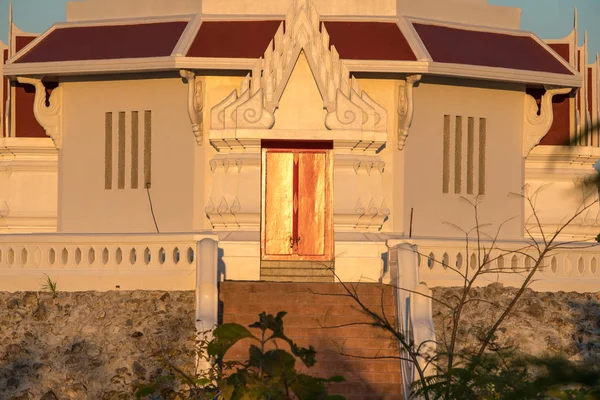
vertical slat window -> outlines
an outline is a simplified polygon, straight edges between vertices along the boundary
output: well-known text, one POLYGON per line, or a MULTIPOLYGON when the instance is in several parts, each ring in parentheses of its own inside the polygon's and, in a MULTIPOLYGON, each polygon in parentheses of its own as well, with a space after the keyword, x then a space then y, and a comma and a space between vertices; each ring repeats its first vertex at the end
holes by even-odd
POLYGON ((462 189, 462 184, 461 180, 462 176, 462 116, 456 116, 455 137, 455 145, 454 180, 454 190, 456 194, 460 194, 462 189))
POLYGON ((125 189, 125 157, 126 153, 125 146, 125 112, 119 112, 118 117, 118 175, 117 184, 118 182, 118 189, 125 189))
POLYGON ((129 188, 134 189, 145 188, 147 183, 151 183, 151 110, 146 110, 142 119, 139 111, 118 111, 105 113, 105 189, 115 189, 115 182, 117 190, 129 188), (139 181, 144 178, 144 183, 139 181))
POLYGON ((475 130, 475 121, 473 117, 468 117, 467 144, 467 173, 466 177, 467 183, 467 194, 473 194, 474 190, 474 152, 475 130))
POLYGON ((112 189, 112 135, 113 131, 112 126, 112 112, 106 112, 105 115, 105 189, 108 190, 112 189))
POLYGON ((151 182, 151 134, 152 130, 151 119, 151 111, 147 109, 144 113, 144 187, 148 187, 151 182))
POLYGON ((444 115, 444 122, 442 136, 442 193, 450 193, 450 186, 454 187, 453 194, 485 195, 486 146, 486 118, 466 117, 460 116, 444 115), (466 119, 467 130, 463 134, 463 119, 466 119))
POLYGON ((139 129, 138 111, 132 111, 131 114, 131 189, 138 189, 139 171, 138 165, 139 145, 139 138, 138 127, 139 129))
POLYGON ((478 179, 479 186, 478 190, 480 196, 485 194, 485 181, 486 159, 486 129, 487 131, 486 122, 486 118, 479 118, 479 163, 478 179))
POLYGON ((444 115, 443 140, 443 168, 442 185, 443 193, 449 193, 450 177, 450 115, 444 115))

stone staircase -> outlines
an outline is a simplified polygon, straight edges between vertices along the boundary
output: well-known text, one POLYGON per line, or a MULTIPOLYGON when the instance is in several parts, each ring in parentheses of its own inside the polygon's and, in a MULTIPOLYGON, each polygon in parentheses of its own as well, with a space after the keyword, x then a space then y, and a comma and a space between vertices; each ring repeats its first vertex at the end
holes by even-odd
MULTIPOLYGON (((401 399, 401 377, 399 360, 386 358, 373 359, 372 357, 399 356, 397 344, 390 334, 380 329, 361 324, 370 320, 357 307, 353 299, 349 297, 340 283, 297 283, 224 281, 220 286, 220 300, 222 304, 222 319, 224 323, 235 322, 246 326, 256 321, 260 312, 275 314, 279 311, 287 311, 284 321, 285 333, 301 346, 313 345, 318 353, 316 366, 303 370, 313 376, 326 377, 339 374, 345 378, 345 382, 329 384, 330 394, 341 394, 349 400, 368 399, 401 399)), ((392 288, 383 285, 362 283, 356 289, 360 299, 374 311, 383 312, 390 321, 395 321, 395 310, 392 288)), ((230 359, 247 360, 249 341, 240 341, 228 354, 230 359)))
POLYGON ((333 261, 328 262, 316 261, 261 261, 260 279, 264 281, 277 282, 334 282, 333 265, 333 261))

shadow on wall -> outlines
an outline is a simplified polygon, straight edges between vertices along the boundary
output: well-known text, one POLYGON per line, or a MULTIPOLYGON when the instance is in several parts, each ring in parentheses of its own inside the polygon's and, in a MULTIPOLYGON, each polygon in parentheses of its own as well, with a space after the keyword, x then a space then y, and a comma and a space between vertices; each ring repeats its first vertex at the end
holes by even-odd
POLYGON ((186 368, 194 363, 194 292, 113 292, 89 292, 57 293, 56 298, 50 293, 28 292, 0 293, 0 391, 2 399, 17 400, 33 398, 46 400, 61 399, 130 399, 139 385, 153 380, 165 373, 162 358, 168 358, 176 365, 186 368))

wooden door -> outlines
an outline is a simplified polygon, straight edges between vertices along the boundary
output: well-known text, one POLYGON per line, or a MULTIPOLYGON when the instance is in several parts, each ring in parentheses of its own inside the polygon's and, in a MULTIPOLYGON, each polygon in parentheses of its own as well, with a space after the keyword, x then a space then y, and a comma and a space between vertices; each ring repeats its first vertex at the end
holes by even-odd
POLYGON ((333 252, 332 197, 332 163, 330 146, 319 143, 279 143, 263 146, 263 163, 261 237, 261 254, 263 260, 312 260, 331 261, 333 252))

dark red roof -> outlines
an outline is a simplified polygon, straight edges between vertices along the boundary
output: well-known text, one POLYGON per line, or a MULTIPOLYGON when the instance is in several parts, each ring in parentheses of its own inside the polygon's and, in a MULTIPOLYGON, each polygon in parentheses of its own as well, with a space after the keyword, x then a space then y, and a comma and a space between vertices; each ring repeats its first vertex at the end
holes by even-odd
POLYGON ((113 59, 169 56, 172 52, 187 24, 184 20, 174 22, 149 23, 125 25, 74 27, 57 28, 45 37, 31 50, 15 61, 16 63, 113 59))
POLYGON ((398 27, 396 23, 374 22, 349 22, 327 21, 325 27, 330 36, 330 45, 334 46, 342 59, 370 60, 382 60, 415 61, 417 60, 406 39, 398 27))
POLYGON ((18 52, 30 43, 37 37, 35 36, 16 36, 15 39, 16 51, 18 52))
POLYGON ((412 23, 434 62, 487 66, 573 75, 566 67, 533 38, 529 36, 517 36, 505 34, 453 28, 444 26, 416 23, 412 23))
POLYGON ((282 21, 272 20, 265 20, 263 21, 206 21, 202 23, 198 32, 187 54, 187 57, 243 58, 257 58, 262 57, 270 42, 273 38, 282 21))
POLYGON ((567 43, 556 43, 552 44, 548 44, 549 46, 566 61, 569 62, 570 56, 570 45, 567 43))

